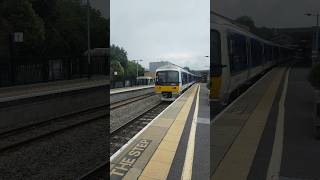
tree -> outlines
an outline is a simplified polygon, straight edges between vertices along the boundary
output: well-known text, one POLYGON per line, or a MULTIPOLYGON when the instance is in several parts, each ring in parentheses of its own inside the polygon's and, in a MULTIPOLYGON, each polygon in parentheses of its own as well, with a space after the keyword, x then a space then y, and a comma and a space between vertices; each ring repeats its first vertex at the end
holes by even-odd
POLYGON ((129 79, 134 80, 136 77, 136 70, 137 66, 136 63, 132 62, 133 61, 128 61, 128 64, 126 69, 124 70, 126 70, 126 74, 124 75, 126 75, 126 79, 129 79))
MULTIPOLYGON (((87 7, 81 5, 79 0, 2 0, 0 4, 0 19, 3 18, 11 25, 10 33, 17 31, 23 31, 25 36, 24 47, 29 48, 26 52, 30 52, 33 54, 39 54, 51 57, 72 56, 81 56, 87 49, 87 7), (33 48, 33 52, 29 49, 33 48)), ((90 8, 91 32, 91 48, 102 48, 108 46, 108 20, 102 17, 101 13, 97 9, 90 8)), ((0 33, 3 31, 1 26, 0 33)))
MULTIPOLYGON (((132 61, 128 61, 128 65, 126 69, 125 67, 126 74, 126 78, 129 79, 136 79, 137 73, 137 63, 132 61)), ((138 66, 138 74, 139 76, 143 76, 144 74, 144 69, 139 63, 138 66)))
POLYGON ((246 26, 249 27, 250 31, 260 37, 265 39, 269 39, 273 36, 273 32, 272 29, 268 28, 263 26, 264 27, 256 27, 254 22, 251 17, 247 16, 242 16, 238 18, 234 21, 238 22, 238 23, 246 26))
POLYGON ((190 68, 188 67, 186 67, 182 68, 190 72, 190 68))
POLYGON ((122 67, 126 68, 128 63, 127 52, 121 47, 119 47, 115 45, 111 45, 110 49, 109 53, 110 51, 110 57, 111 61, 118 61, 121 65, 122 67))
POLYGON ((44 23, 40 17, 36 13, 32 7, 32 5, 29 1, 25 0, 8 0, 0 2, 0 16, 2 20, 7 22, 9 26, 9 33, 11 34, 14 32, 24 32, 24 42, 23 44, 25 48, 24 52, 31 53, 36 53, 38 48, 41 47, 45 38, 45 32, 44 23))
MULTIPOLYGON (((129 79, 133 80, 136 79, 137 63, 132 61, 129 61, 127 57, 127 52, 121 47, 115 45, 111 45, 110 49, 109 54, 111 60, 111 64, 113 62, 117 62, 122 66, 124 70, 124 74, 123 78, 125 79, 129 79)), ((144 69, 139 63, 138 66, 138 73, 139 75, 143 75, 144 73, 144 69)))
POLYGON ((110 70, 111 68, 111 80, 118 81, 123 79, 124 75, 124 69, 118 61, 111 61, 110 70), (116 76, 115 74, 116 71, 116 76))
POLYGON ((235 20, 235 21, 250 28, 250 30, 254 30, 256 28, 255 25, 255 24, 251 17, 247 16, 242 16, 238 18, 235 20))

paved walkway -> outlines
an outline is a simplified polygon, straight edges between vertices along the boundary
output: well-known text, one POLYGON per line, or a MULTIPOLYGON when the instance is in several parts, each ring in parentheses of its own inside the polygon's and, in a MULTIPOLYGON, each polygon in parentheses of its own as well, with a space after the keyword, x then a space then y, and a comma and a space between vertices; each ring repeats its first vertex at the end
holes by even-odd
POLYGON ((210 163, 209 134, 210 134, 209 127, 210 121, 209 116, 210 109, 208 99, 208 91, 205 84, 195 84, 178 99, 165 111, 150 123, 146 129, 139 135, 125 148, 115 156, 111 158, 110 179, 151 179, 182 179, 209 179, 210 163))
POLYGON ((280 175, 282 180, 297 179, 320 179, 320 140, 316 140, 313 135, 313 108, 314 93, 312 88, 307 80, 307 78, 310 68, 293 67, 290 72, 287 95, 285 105, 285 115, 284 134, 283 151, 280 175))
POLYGON ((173 103, 161 114, 145 127, 145 130, 138 135, 124 148, 119 151, 111 157, 110 164, 110 179, 155 179, 166 179, 168 175, 176 153, 178 152, 177 149, 185 127, 188 121, 188 117, 193 114, 190 111, 194 105, 194 99, 199 85, 194 85, 173 103))
POLYGON ((213 139, 211 147, 213 148, 213 171, 211 175, 212 179, 219 180, 230 179, 245 180, 270 180, 274 179, 287 180, 303 180, 320 179, 319 163, 320 161, 320 141, 315 139, 313 135, 313 110, 314 92, 307 79, 310 68, 306 67, 302 67, 297 64, 293 66, 282 67, 278 67, 272 70, 233 104, 226 109, 222 114, 217 116, 211 128, 213 132, 213 139))
POLYGON ((26 98, 28 97, 44 95, 53 93, 66 91, 86 88, 98 86, 107 85, 109 84, 109 80, 104 79, 106 78, 98 77, 100 78, 96 78, 88 79, 86 78, 73 80, 57 81, 52 82, 40 83, 24 85, 19 85, 10 87, 6 87, 0 88, 0 102, 17 99, 22 98, 26 98))
POLYGON ((138 90, 143 89, 152 88, 155 86, 153 85, 140 85, 142 86, 138 86, 130 87, 120 88, 110 89, 110 94, 112 94, 110 95, 124 92, 138 90))
POLYGON ((242 96, 224 111, 221 116, 218 115, 213 124, 213 141, 214 145, 213 150, 213 163, 214 173, 211 179, 220 180, 227 180, 231 179, 244 180, 248 178, 252 164, 254 160, 256 151, 265 126, 267 122, 269 114, 283 76, 285 72, 285 68, 275 68, 253 86, 242 96))

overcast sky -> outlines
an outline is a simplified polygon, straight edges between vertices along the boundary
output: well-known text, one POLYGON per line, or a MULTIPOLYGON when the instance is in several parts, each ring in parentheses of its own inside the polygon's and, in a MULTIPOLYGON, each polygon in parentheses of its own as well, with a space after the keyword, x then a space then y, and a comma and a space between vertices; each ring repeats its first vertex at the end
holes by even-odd
POLYGON ((209 33, 210 15, 210 0, 110 0, 110 19, 111 23, 110 27, 111 39, 111 43, 123 47, 128 53, 128 59, 143 59, 142 65, 147 68, 149 67, 149 62, 162 60, 172 62, 181 66, 187 66, 193 69, 209 69, 209 58, 203 57, 209 55, 209 48, 210 37, 209 33))
POLYGON ((316 25, 316 17, 311 17, 305 16, 304 13, 316 13, 318 10, 320 13, 320 0, 212 0, 211 6, 216 12, 234 19, 240 16, 245 15, 251 16, 256 23, 257 26, 278 27, 308 27, 316 25))

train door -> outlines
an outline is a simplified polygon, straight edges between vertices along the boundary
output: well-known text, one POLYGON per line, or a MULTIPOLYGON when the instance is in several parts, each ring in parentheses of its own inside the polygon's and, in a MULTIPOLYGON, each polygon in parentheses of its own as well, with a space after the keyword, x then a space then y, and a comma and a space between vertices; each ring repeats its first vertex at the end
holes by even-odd
POLYGON ((219 32, 215 30, 211 30, 210 33, 210 75, 211 79, 209 83, 210 89, 210 99, 219 99, 220 97, 220 92, 222 81, 222 70, 223 66, 221 63, 221 37, 219 32))
POLYGON ((251 76, 252 64, 253 59, 252 58, 251 49, 253 45, 252 40, 253 42, 253 39, 247 38, 246 48, 247 50, 247 61, 248 67, 247 80, 246 78, 247 82, 249 80, 251 76))

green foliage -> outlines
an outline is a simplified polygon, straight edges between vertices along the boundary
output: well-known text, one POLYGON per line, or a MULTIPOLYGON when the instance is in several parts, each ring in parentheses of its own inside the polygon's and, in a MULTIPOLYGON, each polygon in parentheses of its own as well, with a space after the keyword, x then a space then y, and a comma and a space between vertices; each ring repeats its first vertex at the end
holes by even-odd
POLYGON ((190 72, 191 71, 189 67, 185 67, 182 69, 184 69, 190 72))
POLYGON ((320 64, 317 65, 312 68, 308 78, 309 81, 313 87, 319 89, 320 91, 320 64))
POLYGON ((136 63, 132 62, 133 61, 128 61, 128 64, 126 68, 126 77, 129 79, 135 79, 136 77, 136 67, 137 69, 136 63))
POLYGON ((238 18, 235 20, 235 21, 250 28, 250 30, 253 30, 255 28, 255 24, 251 17, 247 16, 242 16, 238 18))
POLYGON ((45 38, 45 32, 44 23, 42 19, 38 16, 32 7, 32 5, 29 1, 23 0, 5 0, 0 5, 0 11, 1 15, 0 16, 3 20, 7 22, 9 26, 9 34, 12 34, 14 32, 24 32, 24 43, 26 47, 30 50, 40 47, 42 43, 45 38))
POLYGON ((122 67, 126 68, 127 66, 128 60, 127 56, 127 52, 121 47, 119 47, 115 45, 111 45, 109 53, 111 61, 118 61, 122 66, 122 67))
POLYGON ((111 72, 110 70, 111 74, 112 80, 119 81, 117 80, 122 80, 124 76, 124 69, 118 61, 111 61, 111 66, 110 64, 111 72), (117 75, 114 75, 114 72, 117 72, 117 75))
MULTIPOLYGON (((115 45, 111 45, 110 49, 109 54, 111 60, 111 64, 116 62, 119 63, 124 70, 124 74, 123 79, 128 79, 132 80, 136 79, 137 63, 132 61, 129 61, 127 57, 127 52, 121 47, 115 45)), ((144 69, 139 63, 138 66, 138 72, 139 76, 143 76, 144 74, 144 69)), ((111 66, 111 71, 113 71, 112 67, 111 66)))
MULTIPOLYGON (((80 4, 80 0, 2 0, 0 3, 0 20, 5 21, 10 25, 9 34, 16 31, 20 31, 24 32, 25 40, 23 44, 28 53, 33 48, 33 54, 37 53, 46 56, 67 56, 71 55, 78 56, 87 50, 87 7, 80 4)), ((91 44, 91 48, 102 48, 108 46, 109 25, 109 21, 102 17, 100 12, 96 9, 90 8, 90 16, 91 44)), ((5 30, 0 29, 0 33, 5 30)))
POLYGON ((266 39, 270 39, 273 35, 273 30, 269 28, 265 27, 256 27, 254 22, 251 17, 247 16, 242 16, 238 18, 235 21, 250 28, 250 31, 255 34, 262 38, 266 39))

